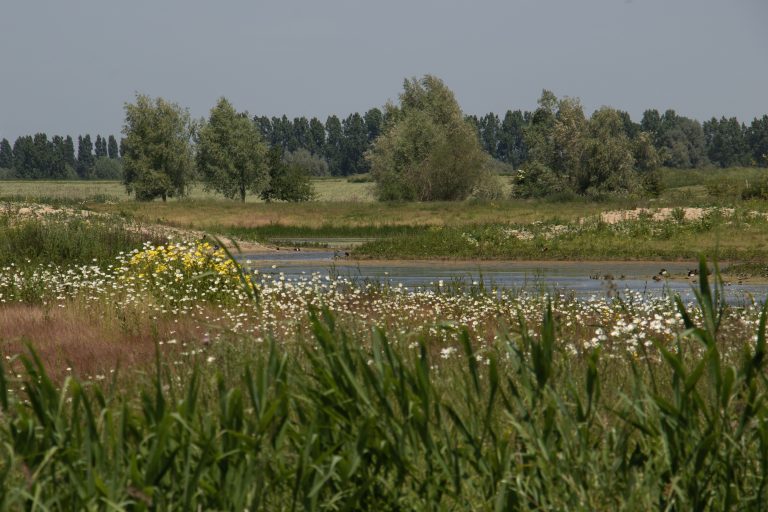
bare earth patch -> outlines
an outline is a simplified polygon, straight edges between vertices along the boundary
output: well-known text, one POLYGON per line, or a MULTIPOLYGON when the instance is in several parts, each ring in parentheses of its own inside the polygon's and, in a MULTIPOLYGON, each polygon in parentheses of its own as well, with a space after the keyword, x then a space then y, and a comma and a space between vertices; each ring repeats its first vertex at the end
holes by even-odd
MULTIPOLYGON (((644 208, 637 208, 633 210, 618 210, 603 212, 600 215, 601 221, 610 224, 615 224, 623 221, 632 220, 636 220, 643 217, 647 217, 654 221, 665 221, 673 218, 674 208, 665 207, 656 209, 644 208)), ((680 209, 684 215, 684 220, 698 220, 702 218, 714 208, 708 208, 689 207, 680 209)), ((719 208, 720 212, 724 215, 730 215, 734 213, 734 208, 719 208)))

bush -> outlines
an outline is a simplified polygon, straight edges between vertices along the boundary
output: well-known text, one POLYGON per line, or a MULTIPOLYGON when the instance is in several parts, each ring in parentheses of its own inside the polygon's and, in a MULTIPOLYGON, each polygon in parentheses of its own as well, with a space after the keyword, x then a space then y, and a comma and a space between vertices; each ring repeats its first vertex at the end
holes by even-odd
POLYGON ((536 161, 528 163, 520 170, 515 175, 513 181, 512 196, 522 198, 541 198, 551 196, 570 196, 574 194, 573 190, 566 180, 556 174, 548 167, 536 161))
POLYGON ((286 164, 296 166, 304 170, 308 175, 316 177, 329 176, 329 167, 327 161, 323 158, 303 148, 301 148, 293 152, 289 152, 285 154, 284 160, 286 164))
POLYGON ((751 182, 747 182, 745 187, 741 192, 741 196, 743 200, 757 199, 762 200, 768 199, 768 177, 765 177, 751 182))
POLYGON ((716 199, 725 200, 730 200, 737 199, 742 196, 743 185, 741 181, 737 179, 724 177, 719 177, 710 179, 705 182, 705 187, 709 196, 716 199))
POLYGON ((93 169, 93 177, 97 179, 108 180, 123 180, 123 173, 122 164, 119 160, 106 157, 101 157, 96 159, 93 169))
POLYGON ((501 200, 505 198, 505 185, 503 180, 501 177, 489 170, 484 170, 473 189, 469 199, 488 201, 501 200))

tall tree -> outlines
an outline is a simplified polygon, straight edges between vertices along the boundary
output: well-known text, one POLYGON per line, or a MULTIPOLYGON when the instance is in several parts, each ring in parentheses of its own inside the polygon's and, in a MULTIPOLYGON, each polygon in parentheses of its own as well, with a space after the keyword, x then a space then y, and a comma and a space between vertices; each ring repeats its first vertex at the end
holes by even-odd
POLYGON ((508 110, 503 119, 499 136, 498 157, 500 160, 508 163, 517 168, 527 160, 527 147, 525 143, 524 136, 525 129, 527 125, 524 114, 519 110, 514 111, 508 110))
POLYGON ((85 179, 90 178, 91 171, 94 163, 93 146, 89 133, 84 136, 78 136, 78 149, 76 170, 81 179, 85 179))
POLYGON ((10 169, 14 167, 13 160, 13 151, 9 141, 4 137, 0 142, 0 168, 5 169, 10 169))
POLYGON ((293 139, 295 142, 296 147, 289 151, 295 151, 302 148, 307 149, 309 144, 310 132, 309 122, 306 117, 302 117, 294 118, 292 125, 293 129, 293 139))
POLYGON ((94 145, 95 155, 96 158, 100 158, 107 157, 107 147, 106 140, 97 134, 96 140, 94 145))
POLYGON ((747 138, 751 153, 753 162, 757 165, 764 167, 768 167, 768 115, 765 115, 761 118, 754 118, 747 132, 747 138))
POLYGON ((346 175, 368 172, 368 166, 364 156, 369 146, 368 137, 368 133, 362 115, 355 113, 348 116, 344 121, 342 125, 343 137, 341 174, 346 175))
POLYGON ((662 125, 660 113, 655 109, 649 109, 644 112, 641 120, 640 127, 642 131, 648 133, 651 137, 654 144, 657 148, 661 145, 662 125))
POLYGON ((499 158, 498 148, 501 128, 501 124, 497 115, 493 113, 489 113, 478 119, 478 125, 481 144, 484 150, 494 158, 499 158))
POLYGON ((64 160, 67 165, 74 169, 76 168, 76 162, 75 153, 74 142, 71 136, 67 135, 64 139, 62 151, 64 160))
POLYGON ((391 120, 385 132, 377 138, 369 155, 378 197, 384 200, 454 200, 466 198, 480 179, 487 156, 481 149, 475 129, 466 121, 459 105, 450 89, 438 77, 427 75, 420 79, 405 80, 399 106, 388 105, 386 117, 391 120))
POLYGON ((209 118, 199 131, 197 162, 198 168, 207 188, 222 193, 225 197, 232 198, 238 197, 244 203, 248 191, 258 195, 269 183, 269 173, 266 160, 267 146, 263 141, 258 128, 246 115, 237 113, 227 99, 221 98, 215 107, 211 109, 209 118))
POLYGON ((328 163, 331 175, 338 175, 342 173, 343 145, 343 134, 341 122, 337 116, 331 115, 326 119, 325 128, 327 136, 324 151, 325 158, 328 163))
POLYGON ((381 110, 377 108, 372 108, 365 113, 364 116, 365 125, 368 133, 368 142, 371 143, 381 134, 383 128, 384 120, 383 114, 381 110))
POLYGON ((268 116, 254 116, 253 121, 259 130, 263 140, 269 145, 274 144, 273 135, 272 124, 268 116))
POLYGON ((707 148, 707 154, 712 163, 716 164, 723 168, 738 165, 747 165, 751 157, 746 136, 746 128, 735 117, 729 118, 722 117, 719 121, 714 117, 709 121, 705 122, 703 126, 707 148))
POLYGON ((137 94, 135 103, 125 103, 125 120, 123 130, 125 135, 124 168, 124 182, 129 193, 135 193, 138 200, 151 200, 159 196, 165 201, 168 196, 185 196, 193 178, 195 169, 191 143, 191 119, 188 111, 175 104, 160 98, 153 99, 146 95, 137 94))
POLYGON ((326 139, 325 127, 321 121, 314 116, 309 122, 309 136, 307 148, 313 155, 323 156, 325 147, 326 139))
POLYGON ((118 144, 116 139, 113 135, 109 135, 108 141, 107 152, 109 159, 119 159, 118 144))

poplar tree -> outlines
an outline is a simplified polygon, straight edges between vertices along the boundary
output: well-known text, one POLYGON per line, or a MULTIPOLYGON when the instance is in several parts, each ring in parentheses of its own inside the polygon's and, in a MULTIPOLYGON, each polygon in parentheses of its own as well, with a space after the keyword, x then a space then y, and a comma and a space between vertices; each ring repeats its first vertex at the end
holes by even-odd
POLYGON ((4 137, 0 142, 0 168, 5 169, 10 169, 14 167, 13 162, 13 153, 12 148, 9 141, 4 137))
POLYGON ((107 152, 109 159, 119 159, 118 148, 118 143, 113 135, 109 135, 108 141, 107 152))

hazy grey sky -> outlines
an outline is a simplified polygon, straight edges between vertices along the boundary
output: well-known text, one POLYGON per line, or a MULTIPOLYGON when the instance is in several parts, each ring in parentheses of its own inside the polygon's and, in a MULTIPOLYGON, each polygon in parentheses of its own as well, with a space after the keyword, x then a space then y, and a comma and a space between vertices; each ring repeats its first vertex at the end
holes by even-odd
POLYGON ((542 89, 581 98, 588 113, 605 104, 628 110, 637 121, 645 108, 675 108, 679 113, 703 120, 715 115, 735 115, 745 122, 768 112, 768 0, 378 0, 249 0, 137 0, 121 2, 98 0, 1 0, 0 17, 0 138, 43 131, 51 134, 117 134, 121 130, 124 104, 140 92, 178 102, 197 117, 206 115, 219 96, 227 96, 237 108, 256 114, 319 117, 368 110, 398 96, 404 78, 429 73, 440 76, 455 92, 466 113, 503 112, 510 108, 533 109, 542 89))

